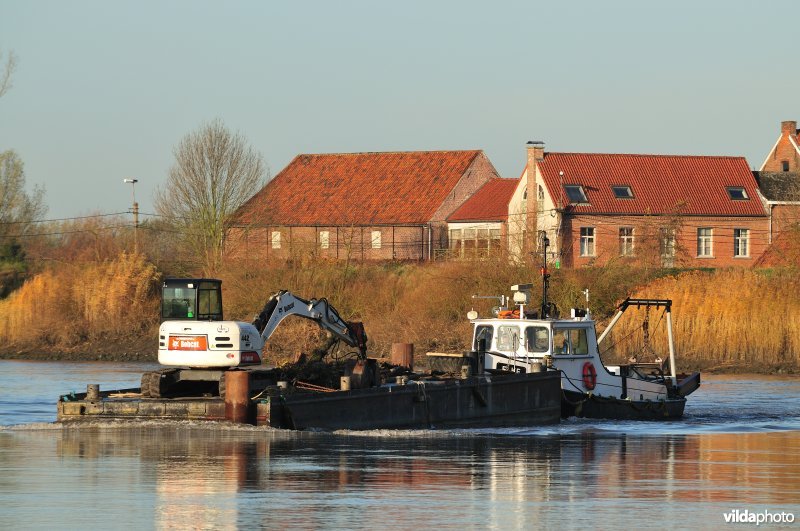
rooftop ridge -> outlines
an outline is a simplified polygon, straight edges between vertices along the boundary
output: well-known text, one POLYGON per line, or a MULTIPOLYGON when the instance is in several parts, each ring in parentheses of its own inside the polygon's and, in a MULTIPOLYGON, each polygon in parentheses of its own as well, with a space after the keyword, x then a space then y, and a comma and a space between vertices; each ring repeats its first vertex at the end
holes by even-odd
POLYGON ((699 158, 722 159, 744 159, 744 155, 687 155, 665 154, 628 153, 624 153, 572 152, 551 152, 547 151, 544 155, 569 155, 592 156, 613 156, 636 157, 643 157, 674 158, 699 158))
POLYGON ((352 152, 340 152, 318 153, 301 153, 295 156, 297 157, 306 156, 345 156, 349 155, 353 156, 358 155, 371 155, 394 154, 407 154, 422 153, 426 154, 441 153, 478 153, 484 151, 480 149, 454 149, 452 150, 418 150, 396 151, 374 151, 352 152))

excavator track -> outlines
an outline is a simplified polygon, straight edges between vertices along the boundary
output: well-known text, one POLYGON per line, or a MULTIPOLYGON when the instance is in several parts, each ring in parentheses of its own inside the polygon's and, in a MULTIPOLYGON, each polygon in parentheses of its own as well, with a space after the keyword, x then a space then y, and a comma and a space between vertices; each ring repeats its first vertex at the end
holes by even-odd
POLYGON ((177 371, 174 369, 164 369, 159 371, 151 371, 143 373, 141 380, 141 393, 143 398, 154 398, 156 399, 166 397, 170 394, 171 388, 174 383, 174 376, 177 371))
POLYGON ((141 378, 141 393, 143 398, 161 398, 160 380, 161 376, 160 371, 144 372, 141 378))

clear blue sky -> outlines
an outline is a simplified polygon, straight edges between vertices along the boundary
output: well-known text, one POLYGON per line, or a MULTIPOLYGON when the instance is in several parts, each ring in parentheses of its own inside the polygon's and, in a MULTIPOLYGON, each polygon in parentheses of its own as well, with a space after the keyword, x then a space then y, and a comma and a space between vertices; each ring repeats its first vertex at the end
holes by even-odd
POLYGON ((544 140, 548 151, 729 155, 742 155, 757 169, 779 134, 780 120, 800 120, 797 32, 800 2, 723 0, 520 2, 424 1, 247 2, 143 1, 139 2, 0 0, 0 49, 14 50, 20 60, 12 89, 0 101, 0 150, 15 149, 24 160, 28 184, 45 185, 48 218, 125 211, 131 203, 131 187, 121 182, 126 176, 140 179, 135 192, 143 212, 152 212, 153 196, 173 162, 172 149, 183 136, 216 117, 244 135, 264 156, 274 176, 298 153, 463 149, 483 149, 503 177, 519 177, 524 165, 526 140, 544 140))

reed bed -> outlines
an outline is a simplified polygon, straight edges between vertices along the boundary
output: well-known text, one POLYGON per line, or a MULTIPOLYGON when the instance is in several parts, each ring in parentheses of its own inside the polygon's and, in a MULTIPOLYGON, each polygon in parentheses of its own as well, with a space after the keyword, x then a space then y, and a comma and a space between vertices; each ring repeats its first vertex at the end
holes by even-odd
MULTIPOLYGON (((363 321, 369 337, 370 356, 388 356, 394 342, 414 343, 419 357, 427 351, 459 352, 468 349, 471 327, 465 316, 471 308, 488 317, 497 299, 472 299, 472 295, 491 296, 510 295, 511 284, 533 283, 532 309, 538 309, 541 280, 538 265, 513 264, 502 257, 477 261, 421 263, 348 263, 313 260, 253 264, 231 263, 215 275, 223 280, 223 295, 226 318, 250 322, 271 295, 284 288, 305 299, 326 297, 346 320, 363 321)), ((566 315, 571 307, 585 307, 584 289, 589 288, 589 306, 603 329, 618 303, 628 296, 673 299, 673 324, 679 365, 691 367, 725 366, 741 371, 800 366, 800 300, 795 295, 800 287, 800 278, 791 270, 760 271, 743 269, 685 273, 653 279, 653 274, 621 264, 610 264, 602 267, 552 271, 550 297, 566 315)), ((5 345, 25 345, 29 348, 80 348, 83 344, 151 336, 155 360, 160 272, 141 255, 121 254, 115 259, 93 264, 63 264, 34 276, 0 304, 0 340, 5 345)), ((650 343, 645 344, 642 326, 644 312, 632 310, 603 345, 605 360, 612 362, 635 356, 642 362, 658 356, 665 357, 667 352, 663 312, 653 309, 649 313, 650 343)), ((277 329, 264 353, 269 362, 280 363, 319 346, 326 337, 314 323, 292 316, 277 329)))
POLYGON ((0 341, 8 345, 37 345, 71 347, 82 342, 99 340, 103 338, 133 335, 152 328, 153 323, 158 323, 158 271, 141 256, 123 253, 115 259, 98 263, 80 264, 63 264, 36 275, 24 283, 22 287, 0 302, 0 341))
MULTIPOLYGON (((714 367, 734 369, 741 372, 762 372, 765 367, 800 367, 800 299, 795 295, 800 287, 800 279, 793 270, 760 270, 733 269, 711 272, 687 272, 674 277, 665 277, 652 282, 633 293, 637 297, 668 298, 673 300, 673 325, 677 362, 693 367, 714 367)), ((640 311, 639 318, 626 321, 611 335, 609 343, 618 343, 612 354, 617 360, 635 355, 644 362, 649 354, 645 344, 640 311), (633 341, 620 341, 625 338, 633 341)), ((651 310, 649 327, 652 347, 664 358, 668 352, 662 311, 651 310)))

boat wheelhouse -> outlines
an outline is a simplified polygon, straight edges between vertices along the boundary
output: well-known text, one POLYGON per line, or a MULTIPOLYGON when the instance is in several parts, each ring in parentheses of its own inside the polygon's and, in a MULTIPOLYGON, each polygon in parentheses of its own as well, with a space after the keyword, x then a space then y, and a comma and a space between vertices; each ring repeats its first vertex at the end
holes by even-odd
MULTIPOLYGON (((669 317, 672 301, 652 299, 627 299, 620 306, 616 317, 600 338, 596 336, 595 322, 588 311, 573 310, 571 318, 535 318, 525 313, 523 304, 518 311, 500 310, 496 318, 472 319, 474 329, 472 347, 475 351, 482 353, 483 369, 488 372, 535 372, 547 367, 560 370, 563 396, 562 411, 563 416, 581 416, 611 418, 676 418, 683 414, 687 395, 699 387, 699 374, 680 375, 675 372, 674 341, 669 341, 671 352, 667 364, 656 362, 606 366, 599 355, 599 345, 622 314, 630 307, 661 307, 669 317)), ((667 317, 668 337, 672 337, 671 318, 667 317)))
MULTIPOLYGON (((700 374, 678 374, 672 329, 671 299, 627 299, 619 305, 617 313, 598 339, 595 323, 588 308, 588 290, 584 291, 587 302, 587 309, 572 309, 570 318, 559 318, 557 308, 547 300, 549 276, 546 262, 542 267, 542 303, 537 311, 526 310, 533 284, 511 286, 516 310, 505 307, 507 297, 499 296, 500 305, 492 318, 480 319, 474 310, 467 314, 473 325, 472 349, 477 355, 481 369, 491 373, 506 372, 526 373, 550 369, 560 370, 562 391, 562 415, 626 419, 653 419, 676 418, 683 416, 687 396, 700 386, 700 374), (601 358, 599 346, 629 308, 660 309, 664 311, 669 352, 666 361, 659 359, 646 363, 636 362, 607 367, 601 358)), ((548 243, 546 235, 542 235, 542 250, 545 257, 548 243)), ((496 298, 475 296, 473 298, 496 298)))

